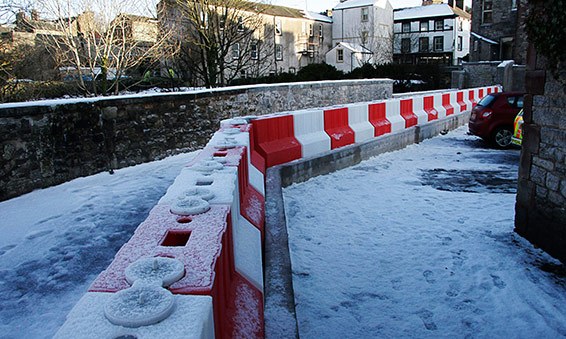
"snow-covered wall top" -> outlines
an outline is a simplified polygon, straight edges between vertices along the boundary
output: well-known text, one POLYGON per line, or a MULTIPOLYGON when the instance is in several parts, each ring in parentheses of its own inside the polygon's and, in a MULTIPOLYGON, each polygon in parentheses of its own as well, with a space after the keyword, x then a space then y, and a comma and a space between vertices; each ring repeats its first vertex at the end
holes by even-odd
POLYGON ((0 199, 4 200, 36 189, 61 183, 79 177, 154 160, 184 150, 192 150, 204 147, 222 119, 250 114, 263 115, 268 113, 342 104, 350 102, 384 99, 392 96, 392 80, 384 79, 329 81, 231 87, 223 89, 203 90, 181 93, 160 93, 145 95, 82 99, 54 100, 0 105, 0 199))

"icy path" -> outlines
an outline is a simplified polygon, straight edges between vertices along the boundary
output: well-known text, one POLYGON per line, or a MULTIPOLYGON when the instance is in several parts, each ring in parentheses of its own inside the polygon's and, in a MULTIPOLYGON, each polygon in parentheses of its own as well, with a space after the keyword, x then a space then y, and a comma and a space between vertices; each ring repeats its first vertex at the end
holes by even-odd
POLYGON ((35 191, 26 195, 0 203, 0 338, 51 338, 64 321, 68 312, 86 291, 91 282, 111 261, 117 251, 131 236, 138 225, 146 218, 149 211, 165 193, 182 168, 195 154, 191 153, 172 157, 159 161, 118 170, 112 175, 105 173, 78 179, 55 187, 35 191))
POLYGON ((516 175, 519 156, 519 150, 501 151, 486 149, 481 141, 465 134, 466 127, 445 135, 399 151, 381 155, 354 167, 289 187, 284 192, 289 231, 297 314, 301 338, 462 338, 467 337, 490 338, 556 338, 566 336, 566 279, 559 263, 533 247, 513 232, 516 175), (546 272, 561 270, 559 274, 546 272))

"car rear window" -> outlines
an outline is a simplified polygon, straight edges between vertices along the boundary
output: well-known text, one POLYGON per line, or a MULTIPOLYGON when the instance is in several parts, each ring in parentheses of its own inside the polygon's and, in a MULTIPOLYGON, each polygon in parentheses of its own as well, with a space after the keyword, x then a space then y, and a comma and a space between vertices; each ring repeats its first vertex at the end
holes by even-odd
POLYGON ((478 102, 478 105, 485 107, 488 107, 494 102, 496 97, 492 95, 487 95, 478 102))

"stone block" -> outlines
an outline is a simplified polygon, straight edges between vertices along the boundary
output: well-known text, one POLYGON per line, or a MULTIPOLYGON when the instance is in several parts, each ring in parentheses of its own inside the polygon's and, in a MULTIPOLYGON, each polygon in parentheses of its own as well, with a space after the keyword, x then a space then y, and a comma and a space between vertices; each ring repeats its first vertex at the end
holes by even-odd
POLYGON ((546 178, 546 188, 553 191, 558 191, 559 189, 560 182, 560 178, 552 173, 548 172, 546 178))
POLYGON ((547 171, 543 168, 535 165, 534 164, 531 166, 530 179, 533 183, 543 186, 544 185, 545 185, 547 171))
POLYGON ((550 160, 544 159, 538 156, 534 156, 533 159, 533 165, 540 167, 545 170, 550 171, 554 170, 554 162, 553 162, 550 160))

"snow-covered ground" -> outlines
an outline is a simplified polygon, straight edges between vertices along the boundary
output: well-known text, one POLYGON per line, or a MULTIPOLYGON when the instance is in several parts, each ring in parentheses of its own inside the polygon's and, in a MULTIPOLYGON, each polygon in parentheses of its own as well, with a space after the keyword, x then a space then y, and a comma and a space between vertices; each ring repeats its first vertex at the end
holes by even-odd
POLYGON ((354 167, 285 188, 284 195, 289 232, 297 315, 301 338, 553 338, 566 337, 566 280, 563 266, 513 232, 514 209, 519 150, 502 151, 487 149, 481 140, 465 134, 467 127, 396 152, 380 155, 354 167))
MULTIPOLYGON (((285 189, 300 332, 303 338, 431 337, 499 337, 554 338, 566 336, 566 282, 563 274, 547 273, 563 266, 513 233, 514 194, 519 151, 486 150, 480 140, 465 135, 465 128, 397 152, 384 154, 351 168, 285 189)), ((64 321, 67 314, 84 293, 92 281, 108 264, 180 172, 182 166, 193 157, 193 153, 168 158, 164 160, 80 179, 0 203, 0 338, 50 338, 64 321)))
POLYGON ((118 249, 129 240, 135 229, 147 216, 149 211, 165 193, 183 167, 196 153, 175 156, 155 162, 118 170, 112 175, 105 173, 79 179, 54 187, 35 191, 26 195, 0 203, 0 338, 51 338, 63 323, 67 314, 85 292, 92 281, 110 263, 118 249))

